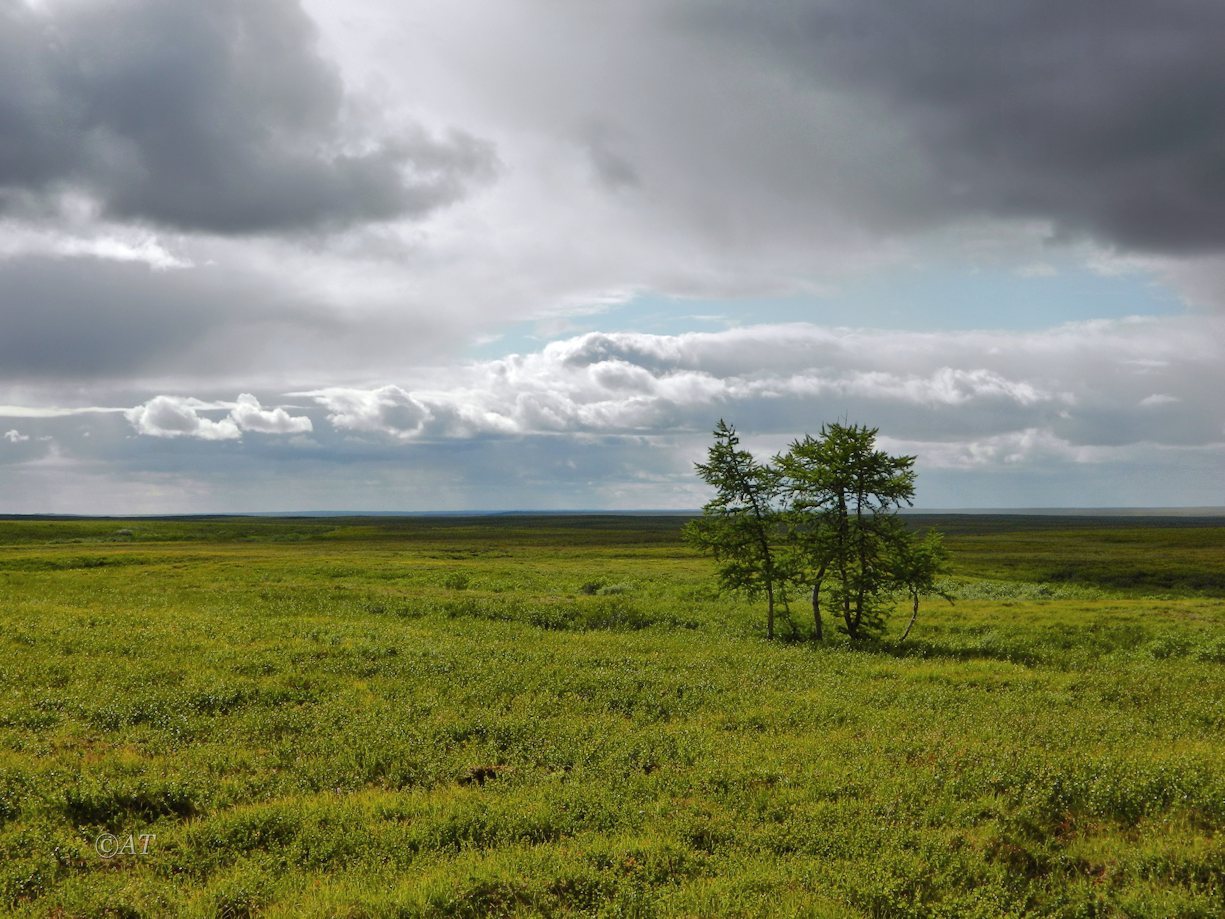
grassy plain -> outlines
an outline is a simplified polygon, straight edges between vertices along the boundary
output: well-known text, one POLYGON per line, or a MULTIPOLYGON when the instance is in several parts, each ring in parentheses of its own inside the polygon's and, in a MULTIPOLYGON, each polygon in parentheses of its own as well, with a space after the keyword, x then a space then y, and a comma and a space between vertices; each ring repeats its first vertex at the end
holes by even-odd
POLYGON ((510 914, 845 916, 1221 916, 1225 890, 1225 532, 1219 522, 947 517, 956 604, 930 603, 905 646, 763 641, 760 605, 714 594, 711 563, 679 545, 676 518, 0 520, 0 908, 24 915, 480 916, 510 914), (144 854, 98 855, 99 834, 154 834, 144 854))

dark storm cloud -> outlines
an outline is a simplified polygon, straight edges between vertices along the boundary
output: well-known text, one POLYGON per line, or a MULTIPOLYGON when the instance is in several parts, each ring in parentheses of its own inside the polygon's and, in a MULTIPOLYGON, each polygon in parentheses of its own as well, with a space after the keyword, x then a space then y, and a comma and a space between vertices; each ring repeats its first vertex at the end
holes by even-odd
POLYGON ((1225 7, 1216 0, 1121 0, 984 3, 973 0, 923 0, 907 4, 874 0, 796 0, 778 5, 729 0, 720 4, 686 3, 680 27, 725 42, 735 54, 802 85, 859 100, 864 125, 877 118, 901 128, 912 147, 908 155, 922 159, 932 179, 885 211, 890 219, 917 222, 975 215, 1046 219, 1064 234, 1086 233, 1124 247, 1170 253, 1220 250, 1225 244, 1225 7))
POLYGON ((495 161, 490 145, 460 132, 438 139, 415 126, 381 138, 356 120, 337 71, 317 52, 314 25, 291 0, 224 0, 186 4, 173 0, 115 0, 67 7, 55 15, 32 11, 17 0, 0 1, 0 207, 29 208, 64 190, 80 191, 95 199, 109 217, 226 234, 294 231, 421 214, 462 197, 469 181, 490 173, 495 161))
POLYGON ((25 258, 0 262, 0 381, 114 379, 164 374, 222 375, 239 367, 249 373, 259 370, 270 354, 294 345, 315 348, 311 353, 327 354, 326 344, 343 334, 338 320, 325 314, 317 304, 284 299, 239 273, 210 268, 151 273, 145 266, 85 259, 25 258))

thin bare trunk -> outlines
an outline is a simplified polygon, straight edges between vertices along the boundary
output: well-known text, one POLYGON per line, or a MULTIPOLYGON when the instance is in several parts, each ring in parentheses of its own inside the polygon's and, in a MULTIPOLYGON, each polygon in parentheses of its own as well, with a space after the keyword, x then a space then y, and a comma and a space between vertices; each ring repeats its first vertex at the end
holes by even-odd
POLYGON ((774 637, 774 622, 775 618, 774 603, 774 594, 772 582, 767 581, 766 587, 768 604, 767 637, 772 640, 774 637))
POLYGON ((837 558, 838 575, 841 589, 842 614, 849 635, 853 638, 857 637, 857 622, 852 614, 850 583, 847 568, 847 554, 850 549, 849 512, 845 496, 839 492, 838 499, 839 525, 839 546, 837 558))
POLYGON ((912 615, 905 630, 898 641, 899 644, 905 641, 909 634, 916 620, 919 607, 919 597, 917 593, 912 593, 913 606, 912 607, 912 615))
POLYGON ((814 640, 818 642, 823 641, 823 633, 819 594, 820 592, 820 581, 813 586, 812 597, 812 606, 814 618, 814 640))
POLYGON ((823 564, 818 572, 814 581, 812 593, 812 606, 814 618, 814 640, 818 642, 823 641, 823 626, 820 607, 820 591, 826 571, 827 566, 823 564))
POLYGON ((863 522, 864 486, 861 473, 857 483, 856 500, 856 517, 857 555, 859 564, 857 592, 855 608, 855 624, 857 632, 863 616, 865 599, 867 563, 866 554, 866 547, 863 522))

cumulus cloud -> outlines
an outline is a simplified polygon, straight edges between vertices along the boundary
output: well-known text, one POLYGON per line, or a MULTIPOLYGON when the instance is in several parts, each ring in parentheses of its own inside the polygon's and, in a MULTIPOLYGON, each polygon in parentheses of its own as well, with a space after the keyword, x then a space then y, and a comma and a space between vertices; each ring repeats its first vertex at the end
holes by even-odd
POLYGON ((1100 449, 1132 443, 1207 444, 1217 442, 1225 411, 1207 392, 1206 378, 1225 388, 1222 323, 1206 317, 1179 321, 1130 320, 1082 322, 1039 332, 988 331, 927 333, 829 328, 806 324, 745 327, 720 332, 653 335, 638 333, 592 333, 548 344, 539 351, 471 365, 453 377, 450 388, 334 388, 305 393, 327 409, 332 424, 349 432, 423 441, 480 436, 556 434, 669 435, 704 432, 722 415, 757 433, 794 435, 841 416, 874 424, 899 441, 946 444, 933 454, 949 465, 975 465, 1051 455, 1090 462, 1100 449))
POLYGON ((190 5, 169 0, 115 0, 34 7, 8 0, 0 6, 0 139, 0 207, 21 213, 50 208, 65 191, 89 196, 106 217, 223 234, 299 231, 425 214, 464 195, 470 182, 491 172, 495 158, 490 144, 458 131, 435 137, 416 124, 388 130, 362 123, 335 67, 321 56, 314 26, 294 0, 231 0, 190 5))
POLYGON ((407 392, 395 385, 388 385, 372 390, 335 388, 304 394, 312 396, 328 410, 328 420, 339 429, 357 432, 378 432, 405 439, 419 433, 430 414, 424 405, 407 392))
POLYGON ((161 395, 127 411, 125 416, 139 434, 155 437, 168 438, 188 437, 204 440, 237 440, 242 436, 236 423, 229 416, 216 421, 200 414, 201 410, 214 409, 218 406, 195 399, 161 395))
POLYGON ((208 402, 194 398, 160 395, 125 412, 125 417, 139 434, 162 438, 186 437, 209 441, 239 440, 244 432, 284 435, 311 432, 313 425, 307 416, 291 416, 284 408, 264 409, 255 396, 243 393, 234 403, 208 402), (228 410, 228 414, 218 419, 211 419, 201 412, 228 410))
POLYGON ((310 417, 305 416, 292 416, 284 408, 278 407, 270 409, 262 408, 258 399, 253 395, 245 393, 238 396, 236 404, 230 413, 230 417, 240 430, 271 434, 285 434, 308 433, 312 431, 313 427, 310 417))
MULTIPOLYGON (((879 426, 887 449, 918 455, 925 506, 1193 503, 1217 486, 1225 442, 1225 407, 1215 395, 1225 387, 1222 320, 1207 316, 1176 319, 1084 322, 1039 331, 909 332, 822 327, 810 324, 766 325, 672 335, 596 331, 546 345, 535 351, 448 368, 420 368, 394 385, 330 387, 289 395, 310 398, 311 409, 263 404, 248 392, 231 401, 160 395, 128 410, 124 419, 103 413, 89 420, 92 439, 83 440, 81 415, 46 409, 24 413, 63 446, 57 475, 72 480, 77 462, 122 469, 122 477, 189 475, 205 485, 196 497, 170 496, 166 508, 268 507, 272 457, 299 470, 293 490, 280 495, 276 507, 416 508, 593 507, 696 507, 704 499, 690 464, 702 457, 712 424, 721 416, 737 424, 752 450, 768 455, 798 435, 840 418, 879 426), (264 484, 244 490, 231 484, 248 476, 264 484)), ((31 506, 16 485, 9 485, 10 507, 31 506)), ((0 462, 22 463, 22 450, 12 448, 0 462)))

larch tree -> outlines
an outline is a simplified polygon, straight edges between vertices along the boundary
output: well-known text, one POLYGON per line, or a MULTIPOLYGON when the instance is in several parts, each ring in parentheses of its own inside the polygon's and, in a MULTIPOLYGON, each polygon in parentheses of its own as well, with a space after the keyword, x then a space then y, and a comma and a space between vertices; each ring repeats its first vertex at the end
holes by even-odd
POLYGON ((780 512, 781 478, 778 470, 771 465, 759 463, 749 451, 740 449, 740 441, 733 427, 720 420, 714 431, 714 442, 709 449, 707 462, 695 464, 699 476, 715 490, 715 496, 704 506, 702 517, 687 524, 683 532, 685 540, 700 550, 711 553, 718 562, 720 585, 724 590, 741 591, 752 596, 764 594, 767 602, 767 637, 774 638, 776 601, 785 594, 787 574, 783 556, 780 552, 781 516, 780 512))
POLYGON ((897 589, 904 591, 911 603, 911 617, 897 643, 904 642, 909 635, 917 619, 922 597, 936 595, 952 603, 952 596, 940 586, 937 579, 947 570, 947 553, 941 534, 933 528, 922 539, 910 538, 899 542, 893 557, 891 576, 897 589))
POLYGON ((917 619, 921 598, 934 594, 948 598, 936 581, 945 570, 946 554, 938 532, 922 538, 905 525, 898 512, 913 502, 915 487, 914 456, 894 456, 876 447, 878 429, 846 423, 825 424, 817 437, 806 435, 765 465, 743 449, 734 428, 720 420, 706 463, 695 464, 700 477, 715 490, 715 497, 704 506, 702 517, 685 526, 686 541, 718 559, 721 588, 767 596, 767 636, 774 637, 776 602, 792 583, 811 586, 814 641, 824 639, 823 609, 830 609, 840 629, 853 639, 880 638, 900 595, 911 601, 911 617, 901 640, 907 638, 917 619))
POLYGON ((877 428, 836 423, 824 425, 818 437, 807 436, 793 443, 787 453, 777 458, 777 466, 784 477, 791 504, 816 535, 808 537, 816 553, 809 565, 820 573, 814 588, 814 606, 818 601, 822 583, 830 583, 830 597, 842 620, 841 626, 851 638, 880 636, 893 598, 892 559, 909 534, 896 512, 913 501, 915 477, 913 456, 892 456, 876 447, 877 428))

